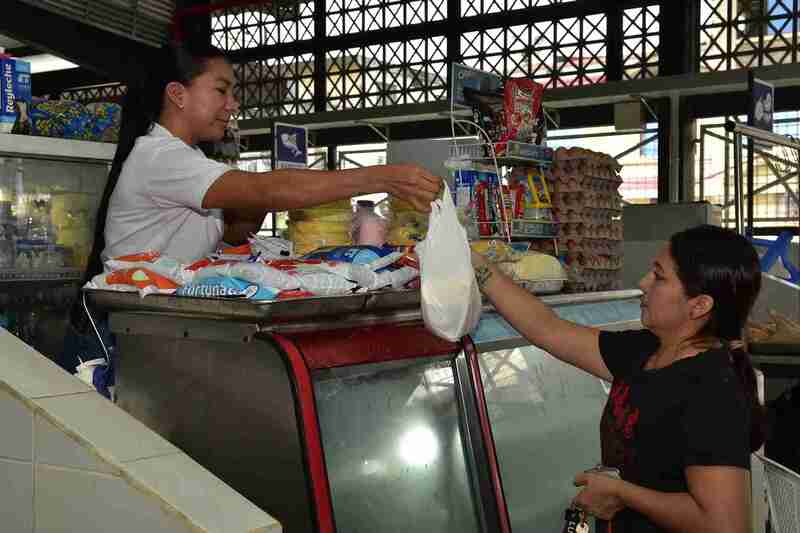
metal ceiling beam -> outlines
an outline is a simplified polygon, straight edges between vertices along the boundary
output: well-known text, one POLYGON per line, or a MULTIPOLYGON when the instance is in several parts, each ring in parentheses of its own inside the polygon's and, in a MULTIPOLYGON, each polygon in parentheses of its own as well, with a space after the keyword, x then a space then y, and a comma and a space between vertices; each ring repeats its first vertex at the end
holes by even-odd
POLYGON ((82 66, 90 70, 116 79, 127 80, 142 73, 146 67, 144 58, 153 48, 139 42, 61 16, 18 0, 2 0, 4 13, 9 16, 0 17, 0 32, 13 38, 82 66))
POLYGON ((34 74, 32 76, 32 90, 34 96, 42 96, 55 94, 67 89, 110 83, 116 81, 110 77, 85 68, 80 67, 78 68, 70 69, 34 74))
MULTIPOLYGON (((589 86, 557 89, 546 91, 544 99, 548 106, 556 108, 576 106, 585 106, 615 103, 629 99, 632 95, 650 98, 662 98, 676 96, 716 95, 723 93, 734 93, 747 91, 747 70, 731 71, 704 73, 695 73, 661 77, 648 79, 613 82, 589 86)), ((758 67, 753 69, 756 77, 774 84, 776 88, 796 86, 800 86, 800 64, 758 67)))
POLYGON ((9 55, 20 58, 24 57, 43 53, 42 51, 34 47, 30 46, 22 46, 18 47, 8 48, 4 51, 9 55))

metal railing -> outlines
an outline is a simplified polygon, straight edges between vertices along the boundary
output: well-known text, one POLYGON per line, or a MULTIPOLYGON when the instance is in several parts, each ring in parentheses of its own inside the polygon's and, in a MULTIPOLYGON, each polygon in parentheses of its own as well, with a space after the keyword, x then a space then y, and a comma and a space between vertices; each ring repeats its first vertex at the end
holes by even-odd
MULTIPOLYGON (((700 200, 706 200, 706 182, 708 177, 706 170, 707 139, 713 139, 723 143, 724 149, 722 172, 716 172, 715 175, 722 174, 723 182, 722 200, 720 204, 723 210, 723 223, 732 223, 739 231, 743 231, 747 219, 747 231, 754 232, 753 224, 773 222, 778 223, 797 222, 799 217, 791 216, 791 208, 784 213, 776 213, 777 216, 757 217, 751 205, 757 196, 781 185, 784 192, 796 208, 800 211, 800 196, 788 181, 798 177, 799 166, 797 160, 791 160, 758 147, 755 143, 743 143, 744 138, 774 144, 796 152, 800 148, 800 144, 782 135, 760 130, 732 121, 726 123, 707 124, 700 126, 698 178, 698 195, 700 200), (757 186, 753 180, 751 188, 746 188, 743 182, 742 160, 742 150, 752 150, 753 156, 758 156, 775 178, 757 186), (730 218, 727 214, 730 207, 734 207, 734 217, 730 218), (745 217, 745 201, 750 208, 745 217), (731 168, 738 177, 731 177, 731 168), (716 129, 723 129, 722 133, 715 132, 716 129), (735 194, 731 195, 731 184, 735 194), (750 137, 751 133, 758 137, 750 137)), ((775 123, 798 124, 798 118, 777 119, 775 123)), ((786 224, 781 224, 779 229, 785 229, 786 224)))

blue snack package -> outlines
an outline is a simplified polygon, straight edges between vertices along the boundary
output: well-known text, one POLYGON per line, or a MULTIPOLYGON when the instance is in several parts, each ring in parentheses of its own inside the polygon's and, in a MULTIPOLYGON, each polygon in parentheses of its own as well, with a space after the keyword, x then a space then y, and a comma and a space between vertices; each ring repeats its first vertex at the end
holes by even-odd
POLYGON ((119 130, 121 123, 121 105, 114 103, 100 102, 86 104, 85 107, 91 118, 91 140, 98 142, 118 142, 119 130))
POLYGON ((352 245, 348 246, 338 246, 322 248, 316 250, 302 257, 302 259, 309 260, 315 260, 332 261, 356 264, 368 264, 378 259, 399 251, 396 246, 388 245, 384 245, 380 247, 368 245, 352 245))
POLYGON ((92 118, 84 106, 79 102, 64 100, 55 101, 41 100, 33 100, 29 113, 31 124, 31 131, 32 135, 77 140, 92 140, 92 118))
POLYGON ((241 298, 253 300, 271 300, 275 299, 279 291, 277 289, 262 287, 256 284, 237 278, 218 276, 203 279, 183 286, 177 289, 175 294, 181 296, 188 296, 210 298, 218 297, 229 298, 241 298))

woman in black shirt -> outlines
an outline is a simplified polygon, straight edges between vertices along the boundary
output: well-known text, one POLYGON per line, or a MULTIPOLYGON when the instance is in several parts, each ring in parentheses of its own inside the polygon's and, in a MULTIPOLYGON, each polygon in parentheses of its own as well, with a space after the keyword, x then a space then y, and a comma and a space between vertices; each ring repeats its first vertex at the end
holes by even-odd
POLYGON ((667 531, 723 533, 743 533, 749 530, 749 456, 763 441, 763 409, 757 399, 755 375, 747 354, 742 349, 741 332, 761 286, 759 257, 745 237, 715 226, 700 226, 675 234, 640 283, 642 291, 641 318, 644 330, 609 333, 565 321, 475 253, 472 260, 482 289, 498 310, 525 338, 558 358, 613 384, 601 421, 602 463, 620 469, 621 480, 595 474, 578 474, 574 483, 582 488, 573 503, 598 519, 598 532, 635 533, 667 531))

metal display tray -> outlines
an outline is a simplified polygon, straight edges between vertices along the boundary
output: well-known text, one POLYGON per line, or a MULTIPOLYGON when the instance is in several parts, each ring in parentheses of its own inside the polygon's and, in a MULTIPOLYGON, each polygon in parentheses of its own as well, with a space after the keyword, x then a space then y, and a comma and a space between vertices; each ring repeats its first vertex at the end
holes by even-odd
MULTIPOLYGON (((161 314, 176 316, 193 317, 264 323, 280 323, 309 321, 326 317, 340 319, 355 315, 393 315, 401 314, 409 318, 420 312, 420 290, 404 290, 380 291, 349 295, 305 298, 258 302, 242 299, 206 298, 166 295, 151 295, 141 298, 138 293, 84 289, 90 302, 98 308, 108 311, 120 311, 161 314)), ((641 292, 637 290, 619 290, 593 293, 545 295, 539 298, 545 303, 554 307, 566 305, 638 298, 641 292)), ((488 311, 492 306, 485 306, 488 311)))
POLYGON ((420 295, 418 290, 379 291, 348 295, 326 296, 269 301, 256 301, 233 298, 208 298, 153 294, 142 298, 135 292, 84 289, 90 302, 99 308, 109 311, 129 311, 232 320, 266 322, 291 322, 323 317, 337 317, 362 313, 379 314, 406 309, 420 308, 420 295))

